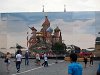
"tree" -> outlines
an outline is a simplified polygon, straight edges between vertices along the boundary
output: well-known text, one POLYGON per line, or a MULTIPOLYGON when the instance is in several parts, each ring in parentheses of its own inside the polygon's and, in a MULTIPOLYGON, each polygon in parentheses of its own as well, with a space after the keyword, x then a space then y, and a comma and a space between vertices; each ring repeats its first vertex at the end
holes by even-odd
POLYGON ((66 45, 63 43, 55 43, 52 47, 52 51, 57 54, 64 54, 66 51, 66 45))
POLYGON ((57 55, 60 54, 64 54, 66 51, 66 45, 63 43, 57 43, 59 42, 55 43, 52 47, 52 51, 56 54, 56 64, 57 62, 57 55))

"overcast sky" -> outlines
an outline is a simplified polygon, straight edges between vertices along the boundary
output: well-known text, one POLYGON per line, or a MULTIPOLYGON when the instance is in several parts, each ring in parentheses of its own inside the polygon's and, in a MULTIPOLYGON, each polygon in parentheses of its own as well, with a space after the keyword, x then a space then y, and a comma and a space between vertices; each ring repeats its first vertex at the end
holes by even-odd
POLYGON ((62 11, 63 13, 64 9, 64 5, 66 5, 66 11, 100 11, 100 3, 99 5, 100 1, 100 0, 0 0, 0 12, 40 12, 42 11, 42 7, 44 4, 45 12, 46 12, 50 11, 48 12, 62 11))

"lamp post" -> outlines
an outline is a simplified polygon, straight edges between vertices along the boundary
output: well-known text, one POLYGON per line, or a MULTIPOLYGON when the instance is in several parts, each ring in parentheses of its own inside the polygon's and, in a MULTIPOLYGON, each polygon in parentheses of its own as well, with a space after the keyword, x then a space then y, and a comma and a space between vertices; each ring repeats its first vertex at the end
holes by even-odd
POLYGON ((29 36, 29 32, 27 32, 27 49, 29 45, 28 41, 30 39, 28 38, 29 36))

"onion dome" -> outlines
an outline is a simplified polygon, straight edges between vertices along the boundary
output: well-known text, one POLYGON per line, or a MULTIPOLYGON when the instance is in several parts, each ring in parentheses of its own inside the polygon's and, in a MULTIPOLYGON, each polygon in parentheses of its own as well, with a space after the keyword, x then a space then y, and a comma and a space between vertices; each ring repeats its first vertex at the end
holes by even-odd
POLYGON ((50 27, 45 31, 52 33, 53 31, 54 30, 50 27))
POLYGON ((45 16, 45 20, 43 24, 41 25, 43 26, 48 25, 46 26, 50 26, 50 23, 47 16, 45 16))
POLYGON ((54 29, 55 32, 59 32, 60 30, 58 26, 54 29))

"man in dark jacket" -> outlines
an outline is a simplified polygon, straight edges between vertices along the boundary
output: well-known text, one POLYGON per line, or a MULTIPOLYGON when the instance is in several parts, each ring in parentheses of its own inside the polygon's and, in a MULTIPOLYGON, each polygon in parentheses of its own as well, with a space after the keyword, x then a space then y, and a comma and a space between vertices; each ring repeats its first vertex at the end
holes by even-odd
POLYGON ((25 65, 29 65, 29 52, 28 49, 25 53, 25 65))

